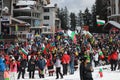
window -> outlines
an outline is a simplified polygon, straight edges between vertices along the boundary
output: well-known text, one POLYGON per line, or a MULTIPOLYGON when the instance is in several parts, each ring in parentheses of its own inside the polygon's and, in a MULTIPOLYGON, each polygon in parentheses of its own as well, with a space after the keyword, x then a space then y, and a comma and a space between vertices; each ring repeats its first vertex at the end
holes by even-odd
POLYGON ((49 33, 51 30, 52 29, 48 29, 49 33))
POLYGON ((19 31, 25 31, 25 27, 21 27, 20 29, 19 27, 19 31))
POLYGON ((44 8, 44 12, 49 12, 49 8, 44 8))
POLYGON ((49 16, 44 16, 44 20, 49 20, 49 16))
POLYGON ((49 26, 49 24, 43 24, 43 26, 49 26))
POLYGON ((45 27, 44 32, 47 32, 47 28, 46 29, 45 27))
POLYGON ((2 8, 2 3, 0 1, 0 8, 2 8))

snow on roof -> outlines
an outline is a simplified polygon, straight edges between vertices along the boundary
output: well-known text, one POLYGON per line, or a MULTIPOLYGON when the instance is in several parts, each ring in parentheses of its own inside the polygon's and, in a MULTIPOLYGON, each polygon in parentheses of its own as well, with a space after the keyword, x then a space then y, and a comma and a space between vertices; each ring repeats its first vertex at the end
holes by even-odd
POLYGON ((32 9, 28 6, 29 7, 20 8, 18 9, 25 10, 27 9, 30 10, 32 9))
POLYGON ((49 4, 43 7, 47 8, 50 7, 56 7, 52 4, 49 4))
POLYGON ((17 6, 28 5, 35 5, 36 3, 36 1, 18 1, 17 5, 16 3, 17 6))

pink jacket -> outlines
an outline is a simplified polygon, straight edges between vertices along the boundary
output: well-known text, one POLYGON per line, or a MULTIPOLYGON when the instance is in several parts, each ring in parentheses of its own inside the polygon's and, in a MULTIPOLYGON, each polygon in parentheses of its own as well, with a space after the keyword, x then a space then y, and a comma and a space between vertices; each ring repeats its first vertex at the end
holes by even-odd
POLYGON ((9 71, 5 71, 4 74, 4 78, 10 78, 10 76, 9 71))
POLYGON ((17 72, 17 63, 15 62, 16 63, 11 63, 10 66, 10 72, 17 72))

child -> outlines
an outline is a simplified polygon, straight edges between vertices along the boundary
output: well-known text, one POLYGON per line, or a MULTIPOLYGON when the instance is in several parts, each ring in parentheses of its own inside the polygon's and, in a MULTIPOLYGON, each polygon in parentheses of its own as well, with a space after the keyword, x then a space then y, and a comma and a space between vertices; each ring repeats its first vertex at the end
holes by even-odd
POLYGON ((99 69, 99 75, 101 79, 103 76, 102 68, 99 69))
POLYGON ((7 68, 4 72, 4 76, 5 80, 10 80, 10 76, 9 71, 7 68))

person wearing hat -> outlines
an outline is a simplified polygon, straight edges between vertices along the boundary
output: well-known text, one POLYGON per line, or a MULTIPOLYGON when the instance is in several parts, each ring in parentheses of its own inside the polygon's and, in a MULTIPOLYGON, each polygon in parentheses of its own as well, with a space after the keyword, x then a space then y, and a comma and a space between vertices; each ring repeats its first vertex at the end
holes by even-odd
POLYGON ((29 78, 33 78, 34 79, 35 67, 36 62, 34 58, 35 57, 31 57, 29 61, 28 62, 28 66, 29 78))
POLYGON ((60 56, 57 56, 55 61, 56 71, 56 79, 60 78, 59 77, 59 73, 62 79, 63 78, 63 74, 61 72, 61 61, 59 57, 60 56))
POLYGON ((10 65, 10 80, 17 80, 17 75, 16 77, 17 71, 17 64, 14 57, 13 57, 11 62, 10 65))
POLYGON ((83 80, 84 72, 84 58, 81 58, 81 61, 79 69, 80 75, 80 80, 83 80))
POLYGON ((46 77, 44 75, 44 71, 46 64, 46 62, 42 55, 40 55, 38 60, 37 63, 39 73, 39 77, 42 78, 46 77))
POLYGON ((21 73, 22 75, 23 80, 24 79, 25 71, 27 65, 25 64, 27 64, 27 60, 23 58, 21 58, 20 62, 20 66, 18 72, 18 78, 19 80, 21 73))
POLYGON ((92 75, 93 70, 94 71, 91 64, 88 59, 87 57, 83 57, 85 58, 83 59, 81 64, 80 67, 80 76, 81 80, 93 80, 92 75))
POLYGON ((67 75, 68 69, 68 65, 70 62, 70 57, 67 53, 66 50, 61 59, 62 61, 63 71, 63 75, 67 75))

